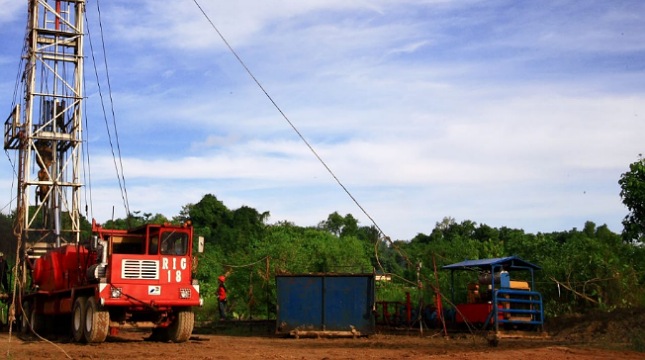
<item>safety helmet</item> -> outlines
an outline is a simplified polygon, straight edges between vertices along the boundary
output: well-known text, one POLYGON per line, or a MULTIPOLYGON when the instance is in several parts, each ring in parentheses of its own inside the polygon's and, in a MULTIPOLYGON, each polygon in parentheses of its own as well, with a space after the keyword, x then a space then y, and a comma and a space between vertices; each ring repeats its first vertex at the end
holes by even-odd
POLYGON ((220 282, 224 282, 226 278, 224 277, 226 276, 221 275, 223 276, 219 276, 218 279, 220 282))

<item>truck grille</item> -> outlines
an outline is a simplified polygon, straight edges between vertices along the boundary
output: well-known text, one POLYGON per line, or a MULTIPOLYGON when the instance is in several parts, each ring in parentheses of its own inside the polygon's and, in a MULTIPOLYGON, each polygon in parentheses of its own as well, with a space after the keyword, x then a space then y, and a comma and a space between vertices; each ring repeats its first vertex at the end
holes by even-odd
POLYGON ((136 260, 122 259, 122 277, 125 279, 149 279, 158 280, 159 278, 158 268, 159 268, 159 260, 136 260))

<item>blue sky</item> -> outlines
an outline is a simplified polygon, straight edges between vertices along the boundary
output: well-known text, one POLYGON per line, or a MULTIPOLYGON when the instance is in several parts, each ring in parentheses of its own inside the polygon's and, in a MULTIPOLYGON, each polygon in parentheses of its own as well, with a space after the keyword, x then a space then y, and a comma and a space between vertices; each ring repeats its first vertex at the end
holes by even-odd
MULTIPOLYGON (((274 100, 386 234, 394 239, 409 239, 418 233, 429 233, 444 216, 486 224, 546 232, 582 228, 587 219, 619 233, 627 210, 621 203, 617 181, 644 149, 642 137, 645 132, 645 1, 581 1, 320 0, 230 1, 200 1, 201 6, 274 100)), ((130 210, 176 216, 183 205, 198 202, 204 194, 213 193, 231 209, 244 205, 271 212, 270 223, 286 220, 302 226, 315 225, 333 212, 354 214, 363 226, 371 223, 311 153, 236 60, 191 0, 173 2, 112 0, 99 2, 130 210)), ((86 48, 87 112, 91 122, 86 133, 91 154, 93 216, 100 222, 125 215, 103 120, 89 48, 86 48)), ((26 20, 26 1, 0 0, 0 103, 6 117, 10 112, 26 20)), ((87 11, 102 87, 106 89, 95 0, 88 2, 87 11)), ((0 173, 0 198, 5 214, 16 191, 9 159, 5 156, 0 173)))

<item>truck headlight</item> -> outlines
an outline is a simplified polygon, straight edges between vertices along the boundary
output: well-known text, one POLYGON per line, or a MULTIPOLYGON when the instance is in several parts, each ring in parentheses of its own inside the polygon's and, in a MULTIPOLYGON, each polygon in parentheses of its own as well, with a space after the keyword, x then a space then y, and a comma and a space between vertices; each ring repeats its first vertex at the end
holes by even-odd
POLYGON ((111 295, 110 293, 111 298, 117 298, 121 297, 122 293, 122 288, 120 288, 112 287, 111 290, 111 295))
POLYGON ((189 288, 180 288, 180 298, 183 299, 190 299, 191 297, 191 289, 189 288))

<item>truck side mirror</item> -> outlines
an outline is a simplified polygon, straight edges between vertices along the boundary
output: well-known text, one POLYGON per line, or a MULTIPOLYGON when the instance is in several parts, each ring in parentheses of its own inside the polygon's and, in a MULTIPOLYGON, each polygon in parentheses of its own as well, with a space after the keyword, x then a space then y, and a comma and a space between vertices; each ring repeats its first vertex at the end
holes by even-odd
POLYGON ((197 249, 198 253, 203 253, 204 249, 204 238, 203 236, 199 236, 198 239, 198 244, 197 249))

